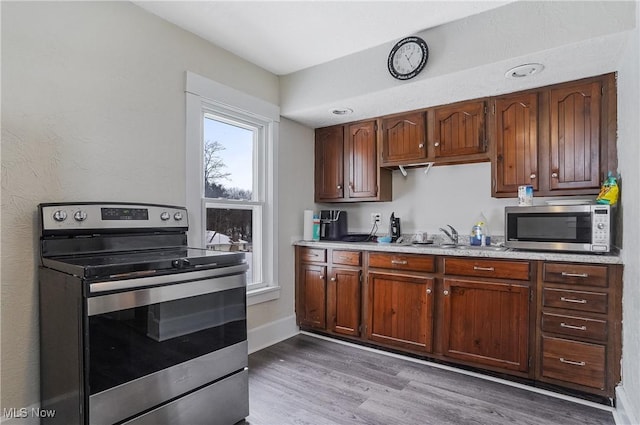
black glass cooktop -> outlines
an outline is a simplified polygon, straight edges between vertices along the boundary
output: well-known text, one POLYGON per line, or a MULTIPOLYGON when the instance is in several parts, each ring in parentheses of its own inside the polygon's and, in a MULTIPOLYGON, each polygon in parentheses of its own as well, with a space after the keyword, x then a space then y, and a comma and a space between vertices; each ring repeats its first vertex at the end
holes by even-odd
POLYGON ((56 256, 43 258, 43 266, 86 278, 113 278, 122 277, 128 274, 142 273, 151 274, 155 273, 185 271, 202 268, 226 267, 243 263, 245 256, 243 252, 216 251, 196 248, 173 248, 127 251, 93 254, 83 254, 56 256))

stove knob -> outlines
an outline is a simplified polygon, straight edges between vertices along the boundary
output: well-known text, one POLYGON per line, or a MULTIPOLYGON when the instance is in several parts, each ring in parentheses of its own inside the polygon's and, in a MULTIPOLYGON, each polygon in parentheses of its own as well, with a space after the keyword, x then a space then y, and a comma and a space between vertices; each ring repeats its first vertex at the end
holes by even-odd
POLYGON ((160 217, 162 221, 166 221, 170 219, 170 214, 167 212, 165 211, 161 213, 160 217))
POLYGON ((61 210, 56 210, 53 215, 53 219, 58 222, 61 222, 67 219, 67 214, 65 211, 61 210))
POLYGON ((174 214, 174 219, 177 221, 181 221, 183 218, 182 212, 179 212, 179 211, 174 214))
POLYGON ((188 259, 184 258, 182 259, 177 259, 172 261, 172 267, 174 268, 181 269, 190 265, 190 261, 188 259))
POLYGON ((74 213, 74 219, 79 222, 85 221, 87 217, 87 213, 86 212, 82 210, 79 210, 74 213))

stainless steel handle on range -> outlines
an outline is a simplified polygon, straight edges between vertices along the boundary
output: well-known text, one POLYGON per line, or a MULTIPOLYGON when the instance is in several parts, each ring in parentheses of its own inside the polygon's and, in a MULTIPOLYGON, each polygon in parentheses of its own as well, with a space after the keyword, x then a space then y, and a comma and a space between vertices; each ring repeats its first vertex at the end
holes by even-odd
POLYGON ((494 271, 494 267, 486 267, 474 266, 474 268, 472 268, 476 271, 494 271))
POLYGON ((586 364, 586 362, 582 361, 579 362, 575 361, 567 360, 563 358, 559 358, 560 362, 572 365, 581 366, 585 366, 586 364))
POLYGON ((587 303, 587 300, 583 299, 574 299, 563 297, 561 297, 560 300, 564 302, 574 303, 585 304, 587 303))
MULTIPOLYGON (((157 277, 167 279, 166 283, 172 284, 164 286, 156 286, 149 288, 132 289, 128 291, 91 297, 87 301, 87 311, 90 316, 137 307, 202 295, 238 288, 246 287, 246 275, 247 265, 229 267, 224 269, 215 269, 206 271, 183 273, 157 277), (230 269, 237 269, 232 275, 230 269), (221 275, 221 270, 227 271, 221 275), (218 270, 218 274, 212 273, 218 270), (174 283, 180 281, 184 283, 174 283)), ((95 285, 121 283, 117 281, 91 284, 90 289, 95 285)), ((154 278, 143 278, 141 279, 133 279, 123 282, 130 282, 135 280, 152 279, 154 278)))
POLYGON ((560 274, 564 277, 574 277, 587 278, 590 276, 586 273, 573 273, 563 272, 560 274))
POLYGON ((585 326, 579 326, 569 325, 561 321, 560 326, 561 327, 574 330, 577 330, 584 331, 588 328, 585 326))

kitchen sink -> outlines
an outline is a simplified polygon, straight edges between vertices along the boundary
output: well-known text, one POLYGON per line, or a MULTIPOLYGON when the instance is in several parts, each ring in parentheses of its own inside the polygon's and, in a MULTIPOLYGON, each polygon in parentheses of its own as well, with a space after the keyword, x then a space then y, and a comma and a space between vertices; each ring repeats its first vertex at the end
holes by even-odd
POLYGON ((449 243, 446 243, 438 245, 434 245, 434 248, 447 249, 460 249, 464 250, 485 251, 497 251, 495 252, 507 251, 509 248, 502 246, 482 246, 468 245, 464 245, 449 243))

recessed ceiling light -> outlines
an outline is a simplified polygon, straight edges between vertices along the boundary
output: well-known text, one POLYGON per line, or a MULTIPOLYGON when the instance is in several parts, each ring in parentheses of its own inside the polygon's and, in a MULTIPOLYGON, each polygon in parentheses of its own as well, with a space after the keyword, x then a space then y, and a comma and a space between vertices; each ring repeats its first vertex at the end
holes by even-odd
POLYGON ((353 110, 349 108, 336 108, 329 111, 332 112, 330 113, 337 115, 348 115, 354 112, 353 111, 353 110))
POLYGON ((541 72, 544 68, 543 64, 535 63, 530 64, 525 64, 517 66, 508 70, 505 74, 505 78, 515 79, 524 78, 541 72))

